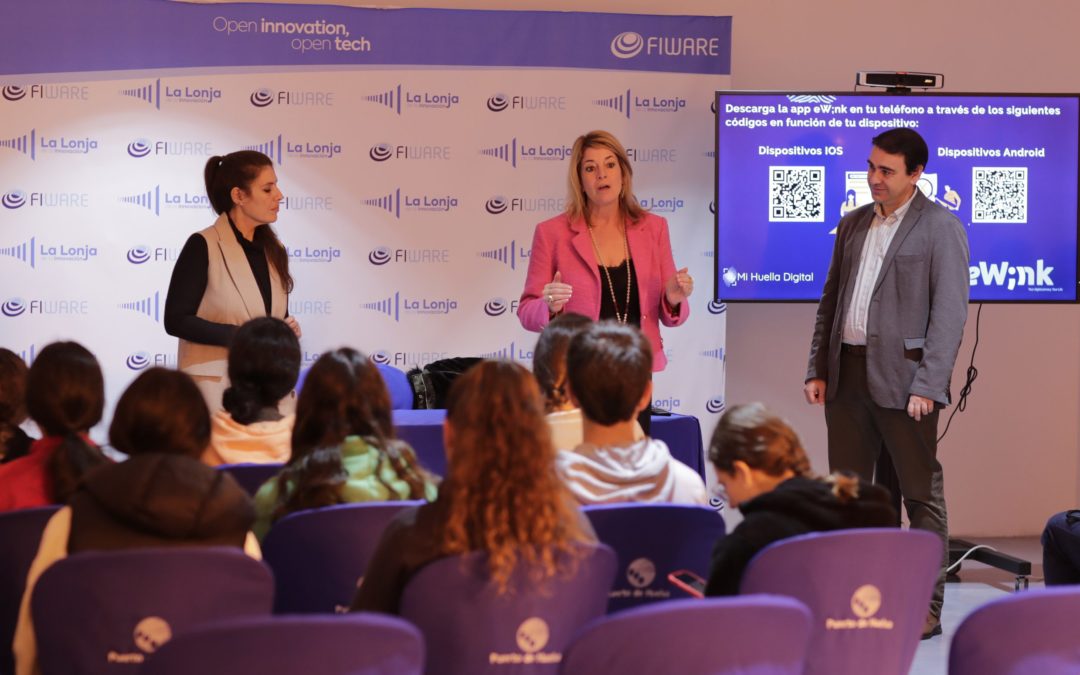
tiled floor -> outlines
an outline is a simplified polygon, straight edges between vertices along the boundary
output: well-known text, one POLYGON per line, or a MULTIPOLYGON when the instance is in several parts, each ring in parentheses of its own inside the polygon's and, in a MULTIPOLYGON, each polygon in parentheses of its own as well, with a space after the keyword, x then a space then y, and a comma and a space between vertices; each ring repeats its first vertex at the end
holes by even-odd
MULTIPOLYGON (((1015 577, 1008 573, 982 564, 965 561, 961 567, 959 583, 947 583, 942 621, 943 635, 921 642, 910 671, 911 675, 946 675, 948 668, 948 650, 953 635, 963 619, 972 611, 987 602, 1013 592, 1015 577)), ((1032 575, 1029 579, 1030 588, 1043 588, 1043 582, 1041 558, 1042 552, 1038 537, 992 539, 968 538, 972 543, 989 545, 999 550, 1032 563, 1032 575)))

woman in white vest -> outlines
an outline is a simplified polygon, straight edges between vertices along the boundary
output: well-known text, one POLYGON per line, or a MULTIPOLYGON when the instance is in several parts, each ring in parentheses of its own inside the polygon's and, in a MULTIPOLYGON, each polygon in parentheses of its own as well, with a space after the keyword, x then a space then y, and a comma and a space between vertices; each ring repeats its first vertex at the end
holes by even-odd
POLYGON ((227 386, 227 352, 230 341, 238 326, 253 318, 267 316, 284 319, 299 338, 301 331, 296 319, 288 316, 288 295, 293 287, 286 250, 269 224, 276 221, 282 197, 271 159, 260 152, 246 150, 209 158, 204 170, 206 190, 211 206, 219 216, 213 225, 190 236, 175 263, 166 302, 164 320, 166 332, 179 338, 178 368, 194 377, 212 412, 221 409, 223 393, 227 386))

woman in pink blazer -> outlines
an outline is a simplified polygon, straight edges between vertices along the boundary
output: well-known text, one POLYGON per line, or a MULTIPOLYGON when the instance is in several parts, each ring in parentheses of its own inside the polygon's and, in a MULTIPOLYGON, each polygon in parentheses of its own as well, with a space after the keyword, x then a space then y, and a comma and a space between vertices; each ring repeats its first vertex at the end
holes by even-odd
POLYGON ((632 191, 632 169, 625 149, 613 135, 604 131, 593 131, 575 139, 568 176, 569 188, 566 213, 536 225, 527 276, 518 309, 518 316, 525 329, 540 332, 552 317, 564 312, 577 313, 596 319, 608 319, 639 326, 653 346, 653 372, 663 370, 667 362, 658 325, 677 326, 687 320, 693 281, 686 268, 675 270, 666 219, 643 211, 632 191))

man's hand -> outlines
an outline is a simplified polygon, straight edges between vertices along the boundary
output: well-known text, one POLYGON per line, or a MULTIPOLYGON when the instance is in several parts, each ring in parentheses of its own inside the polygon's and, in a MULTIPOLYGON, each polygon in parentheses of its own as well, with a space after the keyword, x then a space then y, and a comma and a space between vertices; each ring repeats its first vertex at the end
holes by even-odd
POLYGON ((907 407, 907 413, 916 421, 920 421, 923 415, 928 415, 934 410, 935 402, 931 399, 912 394, 909 397, 909 401, 907 407))
POLYGON ((822 379, 811 379, 804 384, 804 393, 807 403, 812 404, 823 405, 825 401, 826 389, 826 381, 822 379))

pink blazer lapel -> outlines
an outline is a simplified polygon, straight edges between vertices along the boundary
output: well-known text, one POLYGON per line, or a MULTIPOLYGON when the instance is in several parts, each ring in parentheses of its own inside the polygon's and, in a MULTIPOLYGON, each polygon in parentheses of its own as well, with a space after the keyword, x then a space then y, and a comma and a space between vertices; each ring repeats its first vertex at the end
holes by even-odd
POLYGON ((592 241, 586 225, 583 220, 579 219, 570 223, 570 228, 573 233, 571 243, 573 247, 589 271, 597 284, 600 284, 598 265, 594 251, 592 241))

